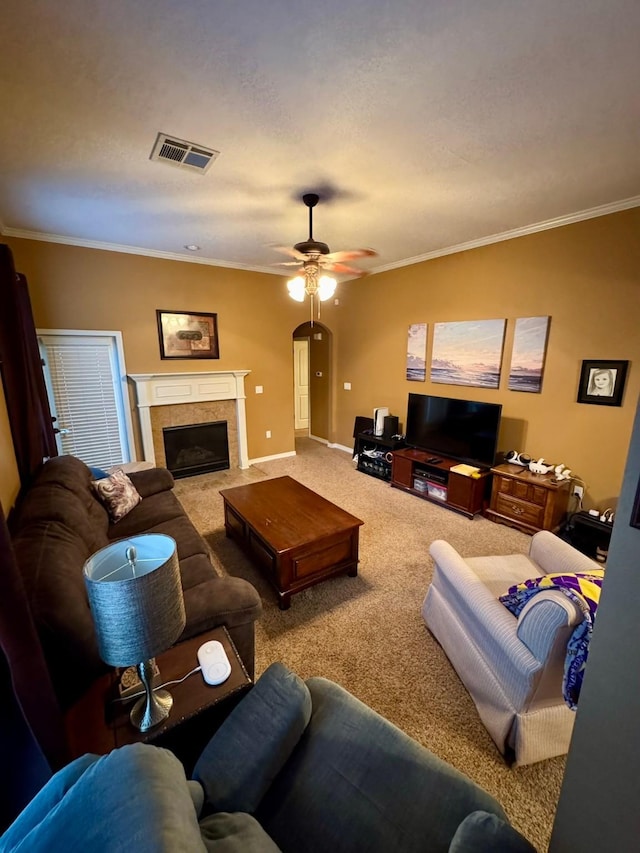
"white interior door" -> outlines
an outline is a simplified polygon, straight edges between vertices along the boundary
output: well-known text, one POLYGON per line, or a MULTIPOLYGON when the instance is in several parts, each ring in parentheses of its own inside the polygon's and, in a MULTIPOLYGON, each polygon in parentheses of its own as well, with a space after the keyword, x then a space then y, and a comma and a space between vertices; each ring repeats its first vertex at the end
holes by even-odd
POLYGON ((126 395, 126 373, 120 332, 83 332, 63 330, 40 330, 38 336, 45 380, 53 416, 57 418, 55 426, 59 431, 56 436, 59 453, 77 456, 88 465, 106 468, 131 461, 134 457, 130 411, 126 395))
POLYGON ((294 339, 294 380, 295 408, 294 425, 295 429, 309 429, 309 339, 294 339))

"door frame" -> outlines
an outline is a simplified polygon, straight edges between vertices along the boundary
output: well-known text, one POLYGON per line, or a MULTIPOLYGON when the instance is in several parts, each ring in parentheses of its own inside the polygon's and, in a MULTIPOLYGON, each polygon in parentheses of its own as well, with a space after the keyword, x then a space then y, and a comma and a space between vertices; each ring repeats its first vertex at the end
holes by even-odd
MULTIPOLYGON (((129 389, 124 352, 122 333, 116 330, 88 330, 66 329, 48 329, 36 328, 36 336, 51 336, 102 337, 111 339, 114 347, 117 375, 114 387, 116 394, 116 404, 124 422, 124 428, 123 433, 126 444, 123 448, 130 462, 136 462, 137 458, 129 394, 129 389)), ((52 394, 47 386, 47 394, 52 394)))

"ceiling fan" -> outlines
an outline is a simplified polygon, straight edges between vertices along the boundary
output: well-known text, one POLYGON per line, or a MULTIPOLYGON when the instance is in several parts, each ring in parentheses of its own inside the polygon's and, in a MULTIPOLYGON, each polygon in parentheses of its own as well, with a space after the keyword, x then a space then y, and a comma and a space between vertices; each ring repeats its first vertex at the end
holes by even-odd
POLYGON ((336 279, 322 273, 331 272, 359 277, 366 276, 368 272, 345 262, 360 258, 377 256, 373 249, 359 249, 331 252, 328 245, 313 238, 313 208, 318 204, 319 195, 315 193, 307 193, 302 196, 302 200, 309 210, 309 236, 307 240, 297 243, 292 247, 275 246, 274 249, 292 257, 295 260, 280 262, 279 266, 301 266, 300 275, 288 282, 288 290, 291 297, 300 302, 304 301, 305 294, 309 294, 311 301, 311 315, 313 323, 313 302, 316 295, 319 301, 324 301, 332 296, 336 288, 336 279))

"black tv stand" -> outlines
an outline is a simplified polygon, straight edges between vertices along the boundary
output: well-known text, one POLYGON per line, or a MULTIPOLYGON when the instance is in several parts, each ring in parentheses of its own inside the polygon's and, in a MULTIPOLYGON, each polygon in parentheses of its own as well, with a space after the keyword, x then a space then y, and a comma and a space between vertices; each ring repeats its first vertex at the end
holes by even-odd
POLYGON ((414 494, 426 500, 439 504, 471 518, 483 510, 488 500, 491 480, 490 470, 479 470, 477 476, 473 477, 450 470, 461 462, 450 458, 435 456, 430 452, 411 447, 393 451, 391 482, 392 486, 414 494))
POLYGON ((404 441, 400 439, 373 435, 371 431, 359 433, 356 437, 355 451, 357 458, 357 470, 388 482, 391 480, 392 463, 386 458, 391 452, 405 446, 404 441))

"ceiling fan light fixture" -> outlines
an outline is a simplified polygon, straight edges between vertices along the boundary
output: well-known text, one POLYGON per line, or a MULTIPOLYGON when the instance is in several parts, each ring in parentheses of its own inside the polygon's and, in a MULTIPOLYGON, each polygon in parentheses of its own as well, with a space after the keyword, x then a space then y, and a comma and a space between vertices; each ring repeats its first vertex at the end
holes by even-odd
POLYGON ((333 296, 336 290, 337 284, 336 280, 329 276, 323 275, 319 277, 318 288, 318 297, 321 301, 325 301, 333 296))
POLYGON ((303 302, 306 294, 306 283, 304 277, 298 276, 287 282, 287 287, 290 297, 299 302, 303 302))

